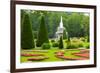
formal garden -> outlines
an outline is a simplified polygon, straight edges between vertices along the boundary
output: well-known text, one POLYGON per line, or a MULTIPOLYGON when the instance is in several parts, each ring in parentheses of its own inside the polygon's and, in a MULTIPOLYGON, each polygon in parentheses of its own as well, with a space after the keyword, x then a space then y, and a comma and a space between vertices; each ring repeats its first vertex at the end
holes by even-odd
POLYGON ((67 61, 84 60, 88 60, 90 56, 89 55, 90 44, 89 41, 90 41, 89 34, 89 15, 88 13, 70 12, 63 12, 43 11, 25 10, 21 10, 21 54, 20 61, 23 62, 45 62, 62 61, 67 61))

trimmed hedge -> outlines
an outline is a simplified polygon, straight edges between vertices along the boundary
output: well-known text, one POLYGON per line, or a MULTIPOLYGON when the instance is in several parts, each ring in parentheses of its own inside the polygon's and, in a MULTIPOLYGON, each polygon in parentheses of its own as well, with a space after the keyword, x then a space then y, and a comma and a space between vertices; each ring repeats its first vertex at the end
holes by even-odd
POLYGON ((23 25, 20 27, 22 28, 21 31, 21 48, 23 49, 27 49, 34 48, 35 47, 33 35, 32 30, 32 25, 30 21, 29 14, 27 13, 26 12, 23 20, 23 25))
POLYGON ((85 46, 86 49, 89 49, 90 48, 90 44, 88 42, 85 46))
POLYGON ((74 49, 78 48, 78 45, 73 43, 68 42, 67 45, 67 49, 74 49))
POLYGON ((52 43, 56 41, 52 39, 51 41, 52 43))
POLYGON ((57 42, 53 42, 55 43, 52 43, 52 47, 58 47, 58 43, 57 42))
POLYGON ((43 43, 49 43, 48 35, 47 28, 45 22, 44 16, 42 14, 41 18, 41 22, 39 28, 37 40, 37 44, 36 42, 37 47, 41 47, 43 43))
POLYGON ((42 49, 50 49, 51 45, 49 43, 45 43, 42 45, 42 49))

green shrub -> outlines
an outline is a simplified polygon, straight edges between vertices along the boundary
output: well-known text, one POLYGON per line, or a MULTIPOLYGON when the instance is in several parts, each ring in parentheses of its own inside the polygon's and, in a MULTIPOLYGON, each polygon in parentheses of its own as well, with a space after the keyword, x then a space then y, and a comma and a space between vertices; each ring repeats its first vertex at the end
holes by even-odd
POLYGON ((63 32, 63 39, 67 39, 68 37, 68 33, 67 35, 66 28, 63 32))
POLYGON ((83 43, 79 43, 78 46, 79 47, 83 47, 83 43))
POLYGON ((31 25, 29 14, 25 13, 22 26, 21 27, 21 48, 24 49, 30 49, 35 47, 33 34, 32 29, 32 23, 31 25))
POLYGON ((82 41, 78 41, 80 42, 77 42, 78 47, 83 47, 84 46, 82 41))
POLYGON ((46 27, 44 15, 42 15, 41 18, 40 26, 39 27, 37 39, 37 44, 36 42, 37 47, 41 47, 43 43, 49 43, 48 34, 47 27, 46 27))
POLYGON ((55 41, 52 45, 52 47, 58 47, 58 43, 56 42, 55 41))
POLYGON ((79 38, 74 37, 76 38, 72 38, 71 40, 71 44, 74 48, 75 45, 77 48, 83 47, 84 46, 83 43, 82 39, 84 38, 77 39, 79 38))
POLYGON ((70 40, 75 43, 79 41, 79 39, 78 39, 75 37, 70 40))
POLYGON ((90 44, 88 42, 86 45, 85 43, 85 48, 88 49, 90 48, 90 44))
POLYGON ((61 35, 59 42, 59 48, 62 49, 63 47, 63 40, 61 35))
POLYGON ((56 41, 52 39, 51 41, 52 43, 56 41))
POLYGON ((45 43, 42 45, 42 49, 50 49, 50 47, 51 47, 49 43, 45 43))
POLYGON ((87 40, 83 37, 81 37, 80 40, 84 42, 87 40))
POLYGON ((67 49, 74 49, 78 48, 78 45, 75 43, 68 42, 67 45, 67 49))
POLYGON ((66 39, 65 42, 66 44, 68 41, 68 39, 66 39))
POLYGON ((33 31, 34 39, 37 39, 37 34, 38 32, 37 31, 33 31))

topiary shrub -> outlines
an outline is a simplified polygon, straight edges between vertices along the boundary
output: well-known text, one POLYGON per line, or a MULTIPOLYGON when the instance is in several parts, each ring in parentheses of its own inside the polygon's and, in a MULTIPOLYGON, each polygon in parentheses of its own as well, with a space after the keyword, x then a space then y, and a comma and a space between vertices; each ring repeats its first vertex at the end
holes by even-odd
POLYGON ((45 43, 42 45, 42 49, 50 49, 51 45, 49 43, 45 43))
POLYGON ((30 21, 30 19, 28 13, 25 13, 23 21, 23 25, 21 27, 21 48, 24 49, 30 49, 35 47, 33 35, 32 29, 32 25, 30 21))
POLYGON ((56 42, 55 41, 52 45, 52 47, 58 47, 58 43, 56 42))
POLYGON ((44 15, 41 16, 41 21, 38 32, 37 43, 36 42, 37 47, 41 47, 43 43, 49 43, 48 34, 47 27, 46 27, 44 15))
POLYGON ((63 40, 61 35, 59 42, 59 45, 58 45, 61 50, 63 47, 63 40))

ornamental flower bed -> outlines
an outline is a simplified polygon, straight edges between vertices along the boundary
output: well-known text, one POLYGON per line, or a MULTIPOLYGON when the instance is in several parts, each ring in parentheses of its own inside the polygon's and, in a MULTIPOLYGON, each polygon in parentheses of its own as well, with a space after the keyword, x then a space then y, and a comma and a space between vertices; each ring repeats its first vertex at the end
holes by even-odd
POLYGON ((80 53, 89 53, 89 50, 81 50, 80 53))
POLYGON ((25 52, 40 52, 47 53, 49 51, 47 50, 22 50, 25 52))
POLYGON ((45 56, 42 54, 30 54, 24 53, 20 55, 23 56, 27 56, 25 57, 34 56, 45 56))
POLYGON ((86 58, 89 58, 89 53, 81 53, 83 54, 79 53, 76 53, 72 55, 83 57, 86 58))
POLYGON ((63 56, 64 54, 64 52, 60 51, 59 52, 55 52, 56 55, 59 56, 63 56))
POLYGON ((56 57, 66 60, 86 60, 86 58, 74 58, 66 56, 57 56, 56 54, 56 57))
POLYGON ((89 50, 81 50, 80 52, 76 53, 72 53, 73 55, 82 57, 90 59, 89 58, 89 50))
POLYGON ((54 55, 58 58, 66 60, 84 60, 89 59, 89 51, 87 50, 81 50, 80 52, 76 53, 72 53, 72 55, 79 56, 81 58, 73 58, 68 56, 64 56, 64 52, 61 51, 59 52, 54 53, 57 55, 54 55))
POLYGON ((41 57, 39 57, 29 58, 28 61, 40 61, 46 59, 50 58, 49 57, 43 56, 41 57))

